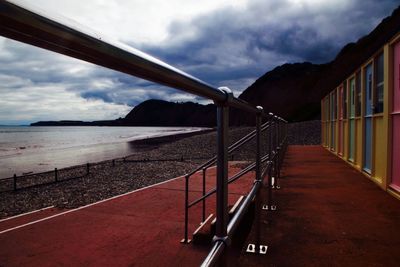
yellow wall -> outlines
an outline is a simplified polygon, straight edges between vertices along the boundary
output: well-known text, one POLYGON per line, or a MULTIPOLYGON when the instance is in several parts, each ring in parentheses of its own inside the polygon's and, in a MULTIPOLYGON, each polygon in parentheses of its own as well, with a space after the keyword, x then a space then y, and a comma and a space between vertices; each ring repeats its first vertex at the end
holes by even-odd
POLYGON ((355 160, 354 162, 357 169, 361 170, 362 162, 362 154, 363 156, 362 144, 363 138, 362 140, 363 134, 363 130, 362 126, 363 126, 361 118, 356 118, 356 124, 355 122, 356 128, 355 133, 356 137, 355 152, 355 160))
POLYGON ((347 160, 348 159, 349 151, 349 137, 349 123, 347 119, 344 119, 343 122, 343 154, 343 158, 347 160))

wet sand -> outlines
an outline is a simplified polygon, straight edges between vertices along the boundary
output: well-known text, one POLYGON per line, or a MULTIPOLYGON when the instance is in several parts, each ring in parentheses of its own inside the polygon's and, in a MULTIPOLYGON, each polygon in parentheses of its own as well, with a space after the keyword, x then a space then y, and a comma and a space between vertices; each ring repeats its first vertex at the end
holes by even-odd
POLYGON ((121 157, 125 157, 149 148, 153 148, 160 144, 177 140, 181 138, 192 136, 201 133, 205 133, 210 131, 208 128, 201 131, 187 132, 170 135, 153 137, 125 142, 120 142, 88 145, 76 147, 71 147, 60 149, 37 150, 27 151, 19 154, 15 154, 7 156, 2 156, 0 162, 0 179, 11 177, 15 174, 19 176, 30 173, 39 173, 54 170, 55 167, 59 169, 90 162, 90 163, 113 159, 121 157))

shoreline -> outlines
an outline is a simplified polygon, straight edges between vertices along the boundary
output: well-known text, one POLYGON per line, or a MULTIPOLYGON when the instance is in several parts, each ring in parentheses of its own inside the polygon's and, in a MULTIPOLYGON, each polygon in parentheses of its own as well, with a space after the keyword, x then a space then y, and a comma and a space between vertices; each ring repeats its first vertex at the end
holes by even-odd
POLYGON ((155 148, 160 145, 187 137, 209 132, 215 130, 211 128, 199 129, 193 128, 196 130, 188 131, 177 131, 177 133, 171 133, 164 135, 160 134, 156 135, 141 136, 137 139, 129 140, 118 142, 103 143, 90 145, 84 145, 77 147, 70 147, 55 149, 50 149, 44 152, 42 151, 29 151, 21 155, 4 156, 0 167, 2 171, 0 175, 0 180, 12 178, 15 173, 19 177, 32 174, 39 174, 54 171, 54 168, 63 169, 81 165, 88 163, 94 163, 131 156, 132 155, 147 150, 155 148), (18 167, 20 161, 25 163, 23 167, 18 167))
MULTIPOLYGON (((58 170, 58 176, 59 182, 54 182, 54 171, 44 175, 30 175, 31 179, 43 179, 50 182, 49 183, 11 191, 0 192, 0 219, 54 205, 56 208, 69 209, 85 205, 120 194, 181 176, 193 170, 215 154, 216 144, 216 132, 212 128, 208 130, 163 137, 151 138, 135 142, 140 147, 140 151, 124 158, 119 158, 113 166, 112 160, 103 161, 91 164, 90 173, 86 175, 86 164, 58 170), (73 179, 67 178, 71 176, 78 177, 73 179)), ((237 140, 249 132, 250 128, 236 128, 230 131, 231 142, 237 140)), ((26 179, 17 181, 19 187, 29 186, 32 180, 26 179)), ((254 150, 250 145, 249 153, 253 156, 254 150)), ((235 161, 241 158, 235 153, 235 161)), ((243 158, 250 158, 246 154, 243 158)))

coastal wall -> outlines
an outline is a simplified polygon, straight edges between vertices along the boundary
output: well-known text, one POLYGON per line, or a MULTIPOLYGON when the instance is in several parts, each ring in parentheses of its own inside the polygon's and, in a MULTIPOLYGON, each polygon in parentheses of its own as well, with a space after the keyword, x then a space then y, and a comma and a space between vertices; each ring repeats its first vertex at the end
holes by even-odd
POLYGON ((322 137, 321 144, 330 151, 344 160, 382 188, 400 199, 400 140, 400 92, 400 81, 399 77, 400 61, 400 33, 396 33, 391 40, 379 49, 367 60, 356 68, 354 72, 322 99, 321 104, 322 116, 321 123, 322 137))

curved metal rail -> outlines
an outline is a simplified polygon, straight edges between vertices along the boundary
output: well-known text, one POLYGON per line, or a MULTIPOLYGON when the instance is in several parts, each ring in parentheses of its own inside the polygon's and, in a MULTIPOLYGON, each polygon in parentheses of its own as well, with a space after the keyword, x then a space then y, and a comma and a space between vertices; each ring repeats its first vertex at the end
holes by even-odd
MULTIPOLYGON (((207 262, 215 262, 219 255, 222 255, 221 242, 229 238, 230 233, 227 229, 234 229, 228 227, 227 196, 228 186, 228 137, 229 107, 234 107, 255 114, 257 125, 255 135, 257 141, 255 166, 256 174, 256 180, 261 181, 261 166, 262 158, 260 151, 261 117, 273 119, 275 125, 281 125, 287 122, 283 118, 264 113, 262 107, 256 107, 234 96, 229 88, 223 87, 217 88, 141 51, 121 43, 112 41, 105 37, 57 15, 50 16, 37 8, 22 4, 18 1, 7 0, 0 0, 0 35, 12 39, 39 47, 101 66, 174 88, 202 97, 212 100, 217 105, 218 137, 217 157, 211 161, 217 162, 217 222, 215 244, 216 248, 211 256, 207 257, 207 262)), ((277 140, 283 140, 282 135, 283 131, 277 131, 277 139, 275 144, 277 156, 274 165, 274 169, 279 169, 279 162, 281 162, 282 146, 277 140)), ((253 187, 248 197, 257 193, 260 187, 258 182, 253 187)), ((242 212, 247 208, 243 204, 238 210, 242 212)), ((236 218, 240 218, 244 214, 240 213, 236 218)), ((237 147, 231 147, 232 151, 237 147)))

